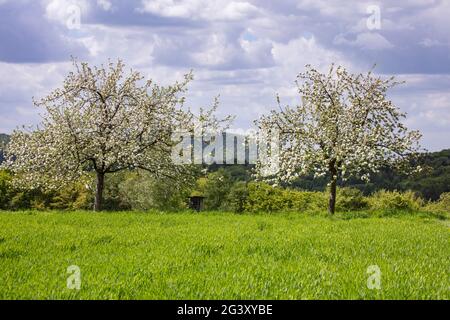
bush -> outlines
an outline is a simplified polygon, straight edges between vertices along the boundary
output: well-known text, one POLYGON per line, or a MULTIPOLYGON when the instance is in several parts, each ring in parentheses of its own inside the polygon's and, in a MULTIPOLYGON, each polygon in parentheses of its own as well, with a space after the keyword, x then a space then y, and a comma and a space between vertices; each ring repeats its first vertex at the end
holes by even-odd
POLYGON ((204 210, 214 210, 225 209, 226 204, 226 200, 231 189, 233 185, 233 181, 229 173, 223 169, 219 169, 218 171, 210 173, 207 175, 206 179, 201 180, 201 192, 205 198, 204 203, 204 210))
POLYGON ((52 199, 50 205, 51 209, 68 210, 88 210, 93 208, 93 193, 87 186, 85 182, 81 181, 77 181, 67 186, 56 193, 56 194, 52 199))
POLYGON ((283 193, 283 189, 275 187, 265 183, 252 182, 248 184, 248 195, 247 200, 244 206, 245 211, 252 212, 271 212, 284 210, 288 207, 283 193))
POLYGON ((327 196, 323 192, 313 191, 302 191, 292 190, 286 189, 288 190, 284 190, 284 197, 287 204, 287 209, 291 211, 303 212, 306 211, 321 211, 327 209, 327 196))
POLYGON ((116 198, 119 202, 121 207, 127 207, 133 210, 144 210, 157 209, 163 211, 175 211, 187 208, 187 199, 189 194, 187 189, 179 188, 169 180, 163 179, 157 179, 147 172, 137 170, 132 172, 126 172, 122 173, 122 180, 118 185, 116 198))
POLYGON ((409 191, 401 193, 397 191, 388 191, 382 190, 374 193, 369 199, 370 208, 373 210, 379 210, 387 212, 391 212, 399 210, 407 211, 411 211, 418 210, 424 205, 424 201, 413 192, 409 191))
POLYGON ((232 186, 228 195, 225 202, 225 206, 226 210, 233 211, 231 212, 241 213, 245 211, 245 206, 248 200, 248 191, 247 184, 242 181, 236 183, 232 186))
POLYGON ((321 192, 300 191, 289 189, 283 189, 278 187, 274 187, 265 183, 257 183, 253 182, 248 184, 248 194, 244 206, 244 210, 250 212, 265 212, 288 211, 304 212, 305 211, 320 211, 326 209, 327 203, 327 198, 325 194, 321 192))
POLYGON ((170 182, 172 181, 156 179, 154 181, 153 188, 151 194, 154 204, 154 208, 163 211, 175 211, 187 209, 188 205, 189 190, 185 188, 177 186, 170 182))
MULTIPOLYGON (((310 213, 319 212, 323 212, 327 210, 329 197, 328 192, 323 192, 301 191, 276 187, 271 186, 265 183, 249 183, 246 190, 244 185, 240 185, 230 198, 235 198, 240 205, 237 210, 233 206, 235 212, 268 212, 285 211, 306 212, 310 213)), ((339 188, 337 194, 337 199, 336 208, 338 212, 351 212, 355 213, 369 209, 380 212, 384 215, 399 211, 408 212, 417 211, 423 208, 424 201, 414 193, 410 191, 402 193, 395 191, 378 191, 370 197, 365 197, 360 190, 351 188, 339 188)), ((443 195, 442 207, 449 208, 448 201, 448 196, 443 195)), ((367 216, 367 212, 362 215, 367 216)), ((362 216, 358 213, 357 216, 362 216)))
POLYGON ((10 187, 11 179, 11 175, 7 172, 1 169, 0 174, 0 209, 8 209, 10 204, 10 200, 12 195, 11 185, 10 187))
POLYGON ((447 215, 450 214, 450 192, 445 193, 441 194, 439 200, 435 202, 431 202, 426 205, 424 209, 428 212, 441 213, 445 216, 449 216, 447 215))
POLYGON ((1 170, 0 173, 0 209, 18 210, 31 209, 39 210, 56 209, 67 209, 71 210, 84 209, 88 209, 92 207, 91 204, 93 203, 91 191, 86 189, 85 184, 81 180, 73 183, 57 191, 46 191, 39 189, 15 189, 11 184, 13 178, 7 171, 1 170))
POLYGON ((38 189, 33 189, 31 190, 18 190, 13 191, 11 199, 9 203, 9 209, 16 210, 32 209, 39 210, 43 210, 50 209, 50 204, 52 200, 56 193, 50 192, 44 192, 38 189))
MULTIPOLYGON (((178 184, 166 179, 156 179, 151 174, 138 170, 133 171, 125 171, 107 175, 105 184, 103 204, 104 209, 113 211, 128 210, 146 210, 155 209, 172 211, 186 209, 189 192, 187 188, 178 187, 178 184)), ((92 179, 81 179, 66 186, 57 191, 45 191, 38 189, 17 190, 10 186, 11 175, 4 171, 0 171, 0 209, 19 210, 31 209, 40 210, 54 209, 63 210, 91 210, 94 202, 94 187, 92 179)))
POLYGON ((337 193, 336 211, 342 211, 346 212, 367 209, 369 205, 369 201, 368 200, 359 189, 352 188, 348 188, 344 187, 345 188, 338 188, 337 193))
POLYGON ((441 194, 438 203, 439 206, 443 211, 450 212, 450 192, 446 192, 446 193, 441 194))

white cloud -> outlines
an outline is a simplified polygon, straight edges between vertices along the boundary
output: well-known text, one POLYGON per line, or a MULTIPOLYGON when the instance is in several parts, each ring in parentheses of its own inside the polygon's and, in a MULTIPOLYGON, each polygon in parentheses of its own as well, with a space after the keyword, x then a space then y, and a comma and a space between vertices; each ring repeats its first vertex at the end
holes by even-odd
MULTIPOLYGON (((305 64, 310 64, 321 70, 328 68, 331 63, 343 64, 348 66, 349 64, 340 53, 325 48, 319 45, 314 37, 309 38, 302 37, 294 39, 285 44, 279 43, 274 44, 273 54, 276 62, 285 69, 285 71, 291 70, 291 72, 297 73, 304 69, 305 64)), ((291 81, 296 78, 291 76, 291 81)))
POLYGON ((366 9, 369 4, 361 2, 354 2, 342 0, 338 1, 316 0, 299 0, 297 3, 297 8, 303 10, 313 10, 317 11, 322 15, 327 16, 338 17, 346 19, 352 19, 358 13, 365 13, 366 9))
POLYGON ((226 5, 218 16, 219 20, 221 18, 227 20, 236 20, 248 18, 254 14, 258 13, 258 8, 253 5, 247 2, 238 2, 232 1, 226 5))
POLYGON ((229 57, 233 55, 234 50, 232 46, 229 45, 223 35, 217 34, 213 34, 209 36, 205 44, 206 50, 198 52, 192 54, 193 58, 199 65, 210 66, 220 65, 226 63, 229 57))
POLYGON ((144 29, 122 28, 115 26, 91 25, 86 25, 83 30, 83 34, 76 39, 81 43, 89 50, 91 63, 103 63, 108 59, 114 60, 119 58, 123 59, 126 63, 136 67, 148 66, 151 65, 153 59, 152 55, 154 49, 156 36, 148 32, 144 29))
POLYGON ((450 85, 450 75, 429 75, 414 74, 410 75, 399 75, 397 80, 406 81, 404 85, 393 91, 390 95, 394 103, 407 113, 406 125, 412 129, 421 131, 423 135, 422 144, 431 151, 436 151, 449 147, 448 138, 450 135, 450 93, 446 92, 446 88, 450 85))
POLYGON ((355 46, 367 50, 379 50, 390 49, 394 47, 394 45, 388 41, 388 40, 378 33, 372 32, 359 33, 354 40, 348 40, 342 35, 335 36, 334 43, 340 45, 344 45, 355 46))
POLYGON ((87 14, 90 8, 90 4, 88 0, 44 0, 46 16, 48 19, 57 21, 65 26, 67 24, 68 20, 72 18, 74 13, 74 8, 78 8, 80 15, 87 14))
POLYGON ((105 11, 109 11, 113 9, 111 1, 107 0, 97 0, 97 5, 103 9, 105 11))
POLYGON ((428 48, 443 45, 440 41, 433 39, 428 38, 424 38, 423 40, 419 42, 419 45, 424 46, 422 47, 428 48))
POLYGON ((166 17, 187 18, 196 20, 200 19, 209 20, 234 20, 243 19, 257 13, 258 9, 253 5, 247 2, 239 1, 231 1, 231 2, 223 0, 216 1, 202 0, 142 0, 142 6, 140 9, 141 12, 146 12, 166 17))
POLYGON ((16 127, 20 125, 31 125, 37 123, 39 119, 39 111, 33 106, 32 99, 33 96, 38 99, 50 93, 51 89, 55 88, 60 85, 64 76, 70 69, 70 63, 29 64, 20 64, 0 63, 0 132, 9 132, 16 127))

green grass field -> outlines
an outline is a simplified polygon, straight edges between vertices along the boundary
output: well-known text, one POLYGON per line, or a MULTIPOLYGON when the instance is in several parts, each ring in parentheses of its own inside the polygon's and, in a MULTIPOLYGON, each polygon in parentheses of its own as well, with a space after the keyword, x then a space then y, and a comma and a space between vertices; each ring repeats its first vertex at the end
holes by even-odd
POLYGON ((14 213, 2 212, 0 216, 0 299, 339 299, 450 299, 450 234, 447 222, 421 217, 374 218, 342 220, 298 214, 240 215, 217 213, 194 214, 190 213, 165 214, 151 213, 58 213, 34 212, 14 213), (67 267, 77 265, 81 271, 81 290, 67 289, 67 267), (381 271, 381 286, 380 290, 367 288, 367 267, 377 265, 381 271))

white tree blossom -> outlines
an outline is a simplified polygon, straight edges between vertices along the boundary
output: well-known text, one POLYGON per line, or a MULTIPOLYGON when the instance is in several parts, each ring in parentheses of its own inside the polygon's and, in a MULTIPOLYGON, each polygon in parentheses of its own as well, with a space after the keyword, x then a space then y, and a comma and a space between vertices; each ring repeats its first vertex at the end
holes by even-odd
POLYGON ((16 130, 11 137, 6 165, 15 175, 16 184, 29 187, 41 187, 55 189, 68 182, 94 171, 97 179, 95 210, 101 210, 105 174, 127 169, 140 168, 159 176, 174 179, 174 185, 188 181, 192 167, 187 166, 175 166, 171 160, 171 150, 174 142, 170 139, 175 130, 194 130, 194 125, 200 120, 204 123, 208 123, 208 118, 214 125, 220 122, 212 115, 217 107, 217 101, 212 109, 202 113, 197 117, 184 105, 186 86, 192 78, 192 74, 187 74, 182 81, 169 86, 160 86, 150 81, 145 81, 139 72, 131 70, 127 75, 124 71, 124 64, 120 61, 105 66, 91 67, 86 63, 74 63, 75 71, 70 73, 65 79, 62 87, 52 92, 49 96, 33 103, 44 111, 41 125, 27 130, 16 130))
MULTIPOLYGON (((276 128, 280 133, 279 170, 276 175, 267 179, 289 182, 303 175, 313 172, 316 177, 328 175, 330 179, 330 195, 329 212, 334 214, 337 178, 347 179, 353 175, 367 181, 371 173, 375 173, 383 166, 402 166, 407 158, 419 151, 420 132, 409 131, 402 122, 405 116, 387 97, 387 90, 400 83, 393 77, 385 79, 373 75, 371 70, 366 74, 350 74, 342 67, 332 66, 326 75, 307 65, 306 72, 299 74, 296 82, 302 103, 295 107, 281 107, 278 97, 279 110, 274 110, 257 121, 258 126, 267 133, 276 128)), ((257 166, 257 172, 263 172, 266 164, 260 161, 257 166)))

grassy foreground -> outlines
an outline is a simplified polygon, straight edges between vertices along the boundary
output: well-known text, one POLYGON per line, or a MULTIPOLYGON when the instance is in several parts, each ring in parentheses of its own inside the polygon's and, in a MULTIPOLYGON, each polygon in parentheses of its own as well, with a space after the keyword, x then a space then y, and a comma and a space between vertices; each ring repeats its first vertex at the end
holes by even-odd
POLYGON ((389 299, 450 299, 450 235, 447 221, 414 217, 352 219, 345 220, 306 216, 299 214, 245 215, 202 213, 159 214, 155 213, 40 213, 34 212, 14 213, 2 212, 0 218, 0 299, 255 299, 389 299), (71 290, 66 287, 69 265, 77 265, 81 271, 81 290, 71 290), (369 289, 367 267, 377 265, 381 271, 381 290, 369 289))

